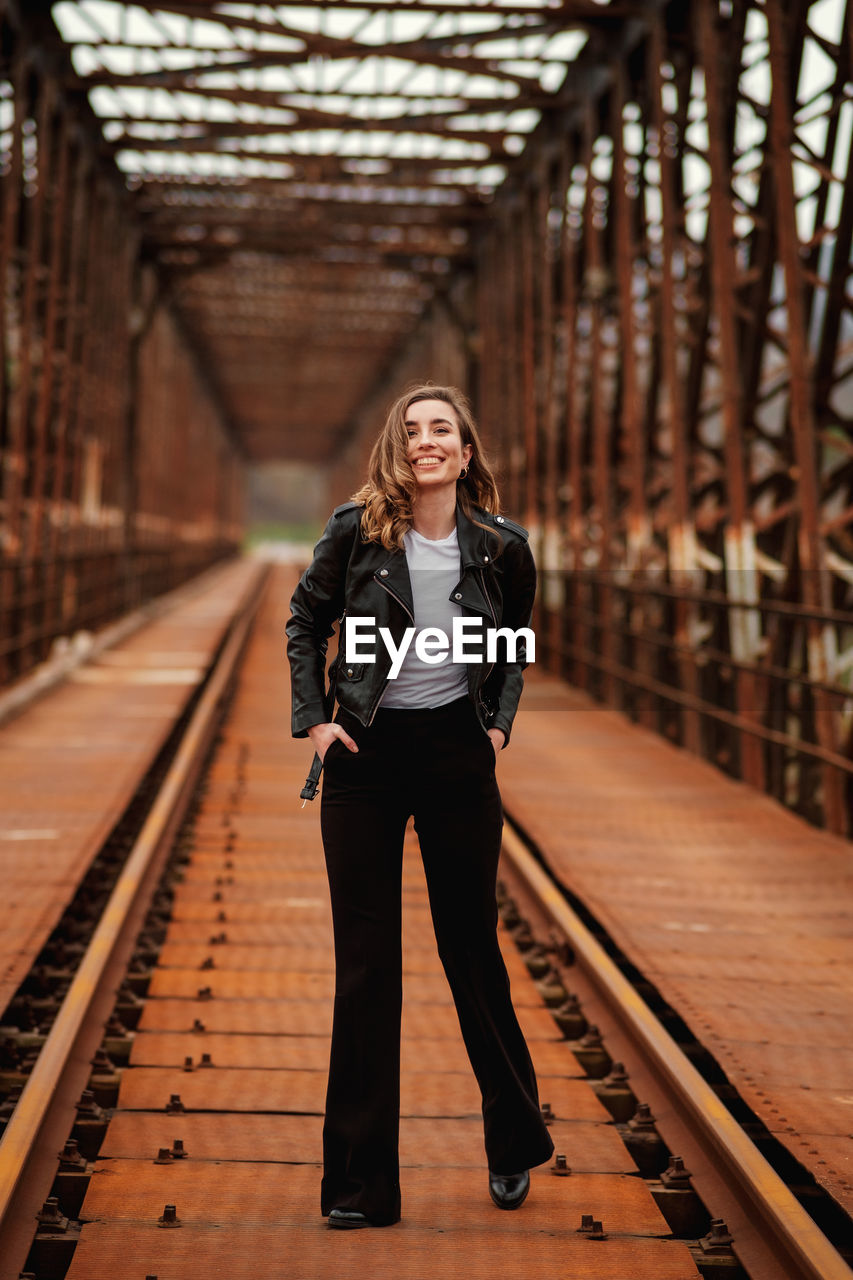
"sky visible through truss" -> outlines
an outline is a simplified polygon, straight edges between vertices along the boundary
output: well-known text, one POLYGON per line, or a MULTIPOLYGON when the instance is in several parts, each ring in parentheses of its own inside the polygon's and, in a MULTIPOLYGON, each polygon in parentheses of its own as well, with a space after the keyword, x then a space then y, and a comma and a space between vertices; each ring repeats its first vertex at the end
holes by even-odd
MULTIPOLYGON (((500 200, 490 207, 501 183, 527 173, 526 142, 545 114, 562 123, 597 98, 589 88, 627 44, 625 24, 643 19, 647 0, 452 0, 439 8, 397 0, 269 5, 179 0, 133 5, 111 0, 58 0, 51 8, 81 89, 100 119, 105 145, 135 196, 146 256, 170 273, 172 296, 216 376, 232 420, 240 426, 250 452, 274 454, 288 433, 320 456, 405 342, 433 297, 464 277, 500 200), (281 425, 293 405, 312 431, 281 425), (338 389, 328 385, 328 350, 335 344, 338 389), (283 370, 280 352, 297 353, 283 370)), ((808 9, 796 83, 791 158, 799 239, 806 254, 818 245, 821 279, 813 315, 818 326, 850 164, 853 100, 837 76, 846 0, 813 0, 808 9)), ((587 160, 570 159, 564 185, 548 213, 572 240, 582 240, 590 199, 605 199, 616 181, 625 181, 648 253, 659 253, 664 237, 661 159, 647 80, 635 64, 621 120, 625 173, 615 175, 612 122, 600 117, 587 160)), ((763 0, 751 0, 746 9, 734 111, 730 180, 732 217, 740 268, 745 270, 762 218, 759 199, 768 158, 768 118, 772 92, 767 21, 763 0)), ((699 50, 686 77, 667 62, 660 69, 662 113, 684 131, 679 147, 682 250, 707 250, 711 178, 705 70, 699 50)), ((0 151, 7 147, 13 108, 11 84, 0 85, 0 151)), ((774 274, 773 305, 785 296, 778 266, 774 274)))
POLYGON ((197 68, 192 85, 93 84, 89 98, 109 140, 124 142, 116 161, 127 174, 288 178, 295 172, 289 156, 325 154, 344 158, 348 171, 376 177, 398 159, 446 160, 453 163, 444 175, 432 170, 432 180, 492 189, 505 177, 500 155, 518 155, 541 113, 529 100, 552 95, 563 86, 569 67, 588 39, 584 30, 563 28, 565 21, 546 0, 531 0, 527 12, 454 12, 452 3, 433 10, 413 5, 412 11, 220 4, 219 12, 255 25, 242 28, 166 10, 146 10, 105 0, 61 0, 53 9, 55 23, 72 49, 73 66, 82 77, 129 78, 197 68), (161 149, 165 143, 204 132, 204 122, 239 126, 242 134, 229 139, 221 131, 213 149, 199 152, 161 149), (442 132, 428 132, 420 122, 405 131, 405 118, 442 117, 442 132), (430 45, 436 49, 438 66, 423 61, 430 45), (497 149, 478 135, 501 139, 497 149), (446 54, 451 45, 461 68, 446 54), (145 147, 146 140, 160 144, 156 151, 145 147), (401 45, 400 57, 389 48, 401 45))
MULTIPOLYGON (((558 93, 588 37, 580 26, 569 30, 549 0, 512 6, 512 13, 458 11, 452 1, 439 8, 384 9, 220 3, 205 17, 102 0, 59 0, 52 12, 80 77, 113 79, 113 83, 93 85, 88 94, 108 140, 119 145, 115 161, 133 183, 147 177, 293 179, 301 156, 337 156, 346 174, 372 180, 371 199, 376 199, 375 182, 399 160, 448 161, 448 169, 430 168, 430 189, 410 193, 413 199, 430 203, 461 199, 460 185, 490 194, 506 176, 503 158, 518 155, 541 116, 535 101, 558 93), (451 63, 446 50, 482 61, 483 71, 424 63, 425 41, 441 52, 437 62, 451 63), (191 82, 156 83, 164 72, 184 73, 198 69, 191 82), (394 45, 418 47, 409 59, 388 51, 394 45), (245 27, 215 21, 214 9, 223 16, 248 21, 245 27), (425 128, 425 118, 441 119, 441 132, 425 128), (149 84, 115 83, 115 79, 149 78, 149 84), (201 145, 210 125, 216 130, 208 148, 201 145)), ((806 145, 818 151, 822 129, 821 92, 834 73, 829 60, 813 40, 804 51, 799 97, 811 106, 797 133, 806 145)), ((755 54, 742 82, 759 109, 770 97, 762 16, 753 11, 747 35, 755 54)), ((699 239, 704 231, 705 164, 697 152, 686 158, 684 177, 689 219, 699 239)), ((734 175, 734 186, 750 186, 750 164, 763 140, 763 121, 746 111, 737 123, 741 161, 734 175)), ((811 26, 833 40, 843 19, 843 0, 825 0, 811 9, 811 26)), ((806 197, 814 176, 808 166, 794 166, 799 196, 806 197)), ((628 154, 643 151, 638 127, 625 120, 628 154)), ((812 235, 807 198, 798 208, 802 236, 812 235)), ((850 118, 843 120, 841 150, 849 153, 850 118)), ((704 124, 700 118, 689 126, 702 144, 704 124)))

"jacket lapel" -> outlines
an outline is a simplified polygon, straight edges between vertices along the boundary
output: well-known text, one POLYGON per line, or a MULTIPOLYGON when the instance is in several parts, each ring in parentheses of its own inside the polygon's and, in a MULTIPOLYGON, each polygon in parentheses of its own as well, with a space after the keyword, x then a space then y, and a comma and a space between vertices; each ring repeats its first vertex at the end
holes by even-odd
POLYGON ((485 591, 482 572, 489 567, 498 549, 497 538, 470 520, 463 511, 461 505, 457 504, 457 532, 462 564, 462 576, 454 595, 454 601, 463 607, 483 616, 490 621, 495 621, 493 607, 485 591), (456 591, 461 594, 461 600, 455 601, 456 591))
POLYGON ((460 504, 457 503, 456 514, 457 535, 463 569, 474 567, 480 568, 489 563, 497 550, 496 541, 482 528, 472 522, 465 514, 460 504))
POLYGON ((394 549, 380 565, 375 575, 376 580, 382 585, 387 588, 403 602, 411 615, 414 616, 414 608, 411 583, 405 551, 394 549))
MULTIPOLYGON (((480 574, 470 572, 474 569, 484 569, 490 564, 497 550, 497 539, 486 530, 473 523, 465 514, 461 506, 457 503, 456 516, 457 536, 462 567, 462 576, 456 590, 462 593, 462 599, 453 602, 491 619, 492 611, 483 592, 480 574)), ((401 600, 413 616, 414 610, 411 582, 405 552, 394 549, 379 566, 375 575, 376 580, 401 600)))

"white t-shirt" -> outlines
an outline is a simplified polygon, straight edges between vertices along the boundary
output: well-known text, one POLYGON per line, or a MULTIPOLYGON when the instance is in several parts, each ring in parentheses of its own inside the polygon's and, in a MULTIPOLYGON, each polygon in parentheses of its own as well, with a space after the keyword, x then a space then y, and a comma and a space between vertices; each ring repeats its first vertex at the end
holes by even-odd
POLYGON ((439 664, 424 663, 415 652, 416 635, 426 628, 440 628, 451 640, 453 617, 462 617, 462 608, 449 599, 461 576, 461 562, 456 529, 445 539, 429 540, 411 528, 403 537, 412 590, 416 631, 397 677, 386 686, 381 705, 385 708, 434 708, 458 699, 468 692, 467 665, 462 663, 454 664, 449 651, 439 664))

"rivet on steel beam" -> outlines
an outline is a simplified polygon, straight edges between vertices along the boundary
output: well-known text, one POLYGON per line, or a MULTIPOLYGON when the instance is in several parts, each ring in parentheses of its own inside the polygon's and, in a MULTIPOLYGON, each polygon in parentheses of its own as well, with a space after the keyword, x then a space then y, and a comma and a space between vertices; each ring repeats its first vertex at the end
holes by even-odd
POLYGON ((610 1072, 605 1078, 603 1084, 609 1087, 622 1087, 628 1082, 629 1076, 622 1062, 613 1062, 610 1072))
POLYGON ((198 989, 197 996, 198 1000, 210 1000, 213 996, 213 992, 211 987, 207 986, 198 989))
POLYGON ((215 967, 215 962, 213 957, 209 956, 199 966, 200 970, 213 970, 215 967))
POLYGON ((714 1255, 728 1254, 732 1252, 733 1237, 723 1219, 716 1218, 711 1220, 709 1233, 699 1241, 703 1253, 714 1255))
POLYGON ((203 1053, 201 1058, 200 1067, 205 1068, 213 1067, 212 1055, 209 1053, 203 1053))
POLYGON ((169 1101, 165 1107, 165 1112, 184 1112, 186 1109, 179 1094, 172 1094, 169 1101))
POLYGON ((221 891, 215 890, 212 896, 212 900, 215 902, 219 902, 223 900, 221 891))
POLYGON ((542 1103, 540 1108, 542 1117, 546 1125, 552 1123, 556 1118, 550 1103, 546 1101, 542 1103))
POLYGON ((209 943, 211 945, 215 945, 227 943, 227 935, 224 930, 217 935, 210 936, 209 943))
POLYGON ((599 1048, 602 1044, 602 1039, 598 1028, 595 1024, 590 1024, 585 1034, 580 1041, 581 1046, 585 1048, 599 1048))
POLYGON ((577 1229, 578 1232, 587 1235, 588 1238, 602 1240, 607 1239, 607 1235, 603 1230, 602 1221, 594 1219, 594 1215, 590 1214, 582 1214, 581 1224, 577 1229))
POLYGON ((220 910, 218 913, 216 918, 217 922, 222 923, 226 922, 227 918, 226 912, 224 910, 220 910))
POLYGON ((52 1231, 66 1231, 68 1224, 68 1219, 63 1216, 59 1208, 59 1202, 57 1196, 52 1196, 44 1201, 42 1209, 35 1215, 41 1227, 48 1228, 52 1231))
POLYGON ((656 1124, 656 1120, 648 1103, 638 1103, 635 1114, 628 1123, 629 1128, 634 1131, 646 1131, 653 1130, 656 1124))
POLYGON ((195 1018, 191 1030, 194 1033, 203 1033, 206 1031, 206 1027, 202 1020, 195 1018))
POLYGON ((158 1154, 153 1163, 159 1165, 172 1164, 172 1157, 170 1149, 165 1147, 158 1148, 158 1154))
POLYGON ((548 971, 543 976, 536 980, 536 987, 546 1005, 550 1008, 558 1008, 566 1001, 568 994, 558 971, 549 963, 548 971))
POLYGON ((79 1150, 77 1139, 68 1139, 63 1150, 58 1154, 59 1164, 59 1172, 73 1172, 87 1167, 87 1161, 79 1150))
POLYGON ((692 1176, 691 1172, 686 1168, 682 1156, 670 1156, 669 1166, 661 1172, 660 1179, 661 1183, 669 1189, 688 1189, 692 1176))
POLYGON ((559 1176, 569 1176, 571 1173, 571 1168, 568 1166, 566 1154, 556 1154, 554 1163, 551 1167, 552 1174, 559 1176))
POLYGON ((172 1148, 171 1149, 171 1155, 173 1159, 183 1159, 187 1157, 188 1153, 185 1148, 183 1139, 174 1139, 172 1148))
POLYGON ((83 1119, 102 1119, 104 1115, 102 1108, 95 1101, 94 1093, 90 1090, 84 1090, 76 1106, 76 1110, 78 1118, 83 1119))
POLYGON ((513 941, 518 949, 523 952, 533 949, 535 945, 535 939, 528 921, 522 921, 519 925, 513 932, 513 941))
POLYGON ((186 1056, 184 1060, 183 1069, 186 1072, 192 1072, 194 1068, 193 1067, 193 1060, 192 1056, 186 1056))
POLYGON ((587 1025, 586 1020, 581 1010, 577 997, 573 994, 569 994, 565 1002, 558 1008, 551 1011, 552 1016, 563 1033, 568 1038, 573 1038, 582 1035, 587 1025))
POLYGON ((183 1225, 177 1215, 176 1205, 165 1205, 163 1214, 158 1220, 158 1225, 164 1227, 178 1227, 183 1225))
POLYGON ((543 978, 551 972, 551 963, 545 951, 541 945, 537 944, 530 947, 524 957, 524 961, 529 971, 534 978, 543 978))

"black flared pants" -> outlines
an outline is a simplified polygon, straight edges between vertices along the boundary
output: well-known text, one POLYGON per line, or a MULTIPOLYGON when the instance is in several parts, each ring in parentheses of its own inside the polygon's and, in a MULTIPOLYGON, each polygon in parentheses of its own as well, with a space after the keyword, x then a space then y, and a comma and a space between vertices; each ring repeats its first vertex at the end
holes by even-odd
POLYGON ((354 754, 336 740, 325 757, 321 820, 333 915, 336 962, 336 987, 323 1142, 322 1213, 338 1207, 361 1211, 377 1224, 396 1222, 400 1216, 398 1143, 400 1087, 401 951, 401 878, 403 835, 410 814, 415 817, 439 954, 452 992, 466 1048, 481 1091, 487 1164, 494 1173, 516 1173, 549 1160, 554 1146, 541 1117, 536 1080, 530 1056, 511 1003, 509 981, 497 941, 495 889, 503 819, 493 749, 467 697, 434 710, 380 710, 368 729, 343 710, 337 718, 360 747, 354 754))

